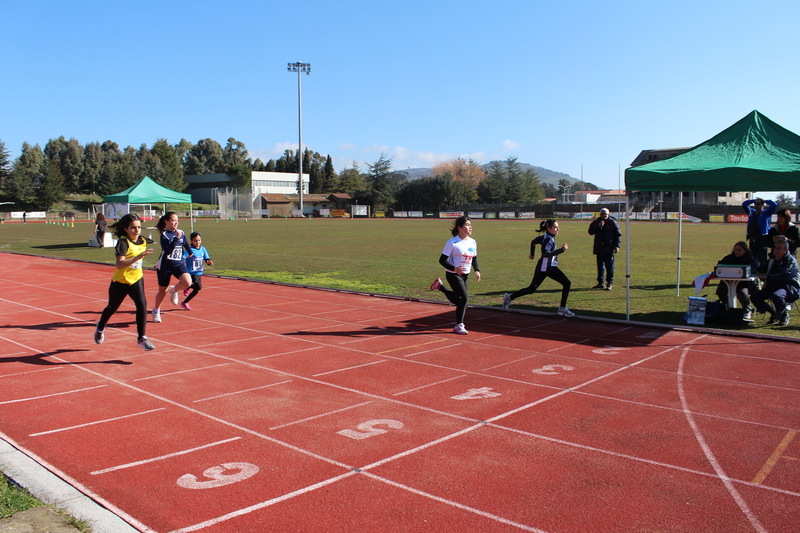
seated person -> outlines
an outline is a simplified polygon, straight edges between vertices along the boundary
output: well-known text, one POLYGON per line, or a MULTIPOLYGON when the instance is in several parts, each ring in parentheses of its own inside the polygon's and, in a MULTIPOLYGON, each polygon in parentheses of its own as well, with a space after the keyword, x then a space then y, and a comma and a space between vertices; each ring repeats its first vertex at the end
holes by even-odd
MULTIPOLYGON (((745 241, 740 241, 735 244, 731 253, 727 255, 717 263, 721 265, 749 265, 753 276, 756 274, 757 263, 756 259, 751 253, 745 241)), ((737 298, 745 312, 743 320, 751 320, 752 316, 752 310, 750 304, 750 294, 754 291, 755 283, 751 281, 740 281, 736 287, 736 294, 737 298)), ((716 293, 723 306, 727 306, 728 296, 728 285, 724 282, 720 282, 718 287, 716 293)))
POLYGON ((798 265, 796 259, 788 251, 788 243, 784 237, 779 236, 774 246, 774 257, 758 267, 757 276, 765 281, 763 288, 752 295, 752 302, 758 312, 771 314, 768 324, 788 325, 789 320, 789 306, 800 297, 800 282, 798 282, 798 265))
POLYGON ((767 244, 770 249, 770 256, 773 255, 775 241, 777 237, 781 236, 785 237, 789 246, 789 253, 796 257, 796 252, 797 248, 800 243, 800 228, 791 222, 792 215, 789 209, 784 208, 777 211, 777 223, 770 228, 767 239, 767 244))

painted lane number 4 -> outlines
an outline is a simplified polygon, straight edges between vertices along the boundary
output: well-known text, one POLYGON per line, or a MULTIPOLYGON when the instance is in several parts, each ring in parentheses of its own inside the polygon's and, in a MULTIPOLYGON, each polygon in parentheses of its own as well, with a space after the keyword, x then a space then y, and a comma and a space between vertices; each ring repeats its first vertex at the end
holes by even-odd
POLYGON ((220 466, 214 466, 207 469, 203 472, 203 476, 209 480, 199 480, 194 474, 186 474, 182 476, 177 480, 177 484, 183 488, 192 489, 204 489, 215 488, 242 481, 251 477, 256 474, 259 470, 257 466, 249 463, 236 462, 224 463, 220 466), (231 470, 233 473, 226 473, 231 470))
POLYGON ((371 420, 358 424, 357 430, 347 429, 337 431, 337 434, 354 439, 360 440, 386 433, 387 433, 387 430, 375 426, 387 426, 392 429, 397 429, 401 428, 405 425, 397 420, 387 419, 377 419, 375 420, 371 420))

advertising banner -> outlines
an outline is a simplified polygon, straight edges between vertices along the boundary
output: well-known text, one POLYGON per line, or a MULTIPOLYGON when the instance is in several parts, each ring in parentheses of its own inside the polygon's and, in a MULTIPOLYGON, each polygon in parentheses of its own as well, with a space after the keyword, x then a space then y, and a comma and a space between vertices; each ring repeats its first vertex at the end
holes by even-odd
POLYGON ((484 218, 484 213, 482 212, 468 212, 468 216, 471 218, 478 219, 484 218))
POLYGON ((727 222, 731 223, 732 221, 733 223, 740 222, 744 222, 744 223, 748 222, 748 215, 744 214, 739 215, 735 214, 728 214, 727 217, 727 222))
POLYGON ((457 218, 463 215, 463 212, 440 212, 439 214, 439 218, 457 218))
POLYGON ((417 218, 422 218, 423 216, 423 212, 421 211, 410 211, 409 214, 410 217, 417 218))
POLYGON ((724 215, 720 214, 710 214, 709 217, 709 221, 712 222, 724 222, 724 215))
POLYGON ((535 212, 519 212, 518 214, 518 218, 523 219, 531 219, 535 218, 535 212))
POLYGON ((498 214, 500 219, 515 219, 516 217, 516 212, 499 212, 498 214))

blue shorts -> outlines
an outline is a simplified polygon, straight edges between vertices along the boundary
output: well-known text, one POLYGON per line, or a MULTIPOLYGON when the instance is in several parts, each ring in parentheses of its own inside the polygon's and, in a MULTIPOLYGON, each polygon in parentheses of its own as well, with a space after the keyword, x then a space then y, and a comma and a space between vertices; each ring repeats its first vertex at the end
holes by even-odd
POLYGON ((188 270, 185 264, 181 262, 181 264, 168 271, 161 269, 156 270, 157 274, 158 285, 161 287, 167 287, 170 285, 171 277, 173 276, 178 280, 182 274, 188 274, 188 270))

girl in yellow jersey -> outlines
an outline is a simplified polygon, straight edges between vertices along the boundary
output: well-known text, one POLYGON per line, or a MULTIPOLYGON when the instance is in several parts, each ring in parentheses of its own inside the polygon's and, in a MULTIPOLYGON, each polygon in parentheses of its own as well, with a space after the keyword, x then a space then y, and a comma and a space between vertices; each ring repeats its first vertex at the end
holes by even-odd
POLYGON ((145 335, 147 312, 147 305, 144 291, 142 264, 145 256, 153 253, 153 248, 147 248, 146 242, 141 235, 141 220, 138 215, 131 213, 125 215, 114 224, 110 226, 118 240, 115 250, 116 258, 116 266, 109 289, 109 301, 98 322, 94 337, 96 343, 101 344, 104 340, 104 329, 109 319, 120 307, 126 296, 130 296, 136 307, 136 317, 138 338, 137 345, 148 351, 156 348, 145 335))

